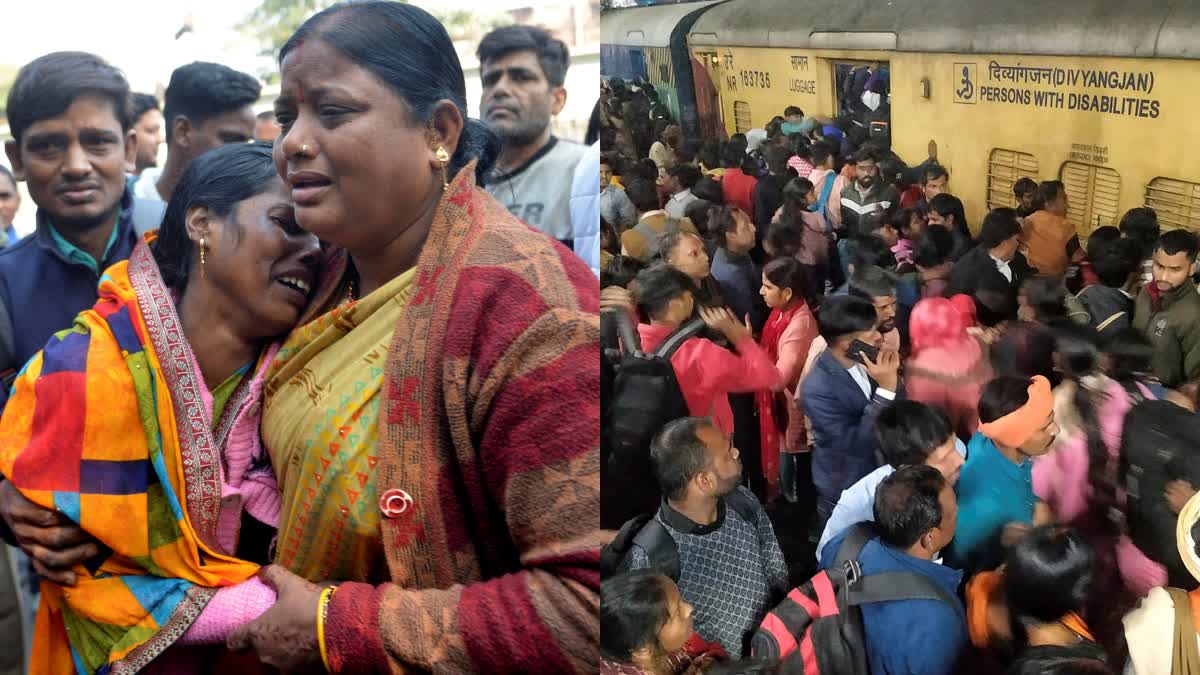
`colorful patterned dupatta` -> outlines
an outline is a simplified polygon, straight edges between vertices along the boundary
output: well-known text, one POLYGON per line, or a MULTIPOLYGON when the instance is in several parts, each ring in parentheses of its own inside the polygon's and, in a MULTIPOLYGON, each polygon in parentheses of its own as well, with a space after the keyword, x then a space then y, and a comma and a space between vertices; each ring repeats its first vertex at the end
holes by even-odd
POLYGON ((217 552, 216 539, 222 476, 220 449, 236 412, 246 403, 244 386, 232 396, 215 431, 202 400, 201 388, 173 301, 148 248, 148 240, 139 243, 129 260, 110 267, 100 280, 98 304, 78 316, 73 327, 54 336, 20 373, 0 425, 0 470, 28 499, 69 516, 104 545, 103 553, 80 570, 78 586, 67 588, 44 582, 36 626, 31 673, 128 673, 138 671, 176 641, 190 626, 218 587, 233 585, 254 575, 258 566, 217 552))

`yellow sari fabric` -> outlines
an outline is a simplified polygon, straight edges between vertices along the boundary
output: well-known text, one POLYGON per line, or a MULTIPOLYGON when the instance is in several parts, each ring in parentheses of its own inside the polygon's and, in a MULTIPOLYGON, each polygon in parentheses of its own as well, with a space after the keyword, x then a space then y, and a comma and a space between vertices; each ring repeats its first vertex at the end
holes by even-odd
POLYGON ((362 299, 336 307, 294 331, 277 354, 265 390, 262 434, 282 491, 276 562, 306 579, 379 582, 389 578, 379 528, 379 514, 374 480, 378 434, 378 416, 385 362, 395 326, 409 300, 416 272, 415 267, 362 299))

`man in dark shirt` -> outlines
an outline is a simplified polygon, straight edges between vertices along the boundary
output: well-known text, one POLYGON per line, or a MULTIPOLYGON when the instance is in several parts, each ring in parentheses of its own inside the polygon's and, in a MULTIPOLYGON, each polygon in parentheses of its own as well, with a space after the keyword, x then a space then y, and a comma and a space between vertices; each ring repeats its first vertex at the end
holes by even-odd
POLYGON ((1033 270, 1019 250, 1021 229, 1015 210, 1007 208, 997 208, 985 217, 977 244, 957 262, 951 275, 946 297, 958 294, 971 295, 975 301, 980 322, 986 326, 992 326, 1002 321, 1017 319, 1018 292, 1025 280, 1033 276, 1033 270))
POLYGON ((125 166, 135 161, 137 151, 128 84, 120 72, 95 55, 62 51, 40 57, 20 70, 7 99, 7 113, 13 138, 4 147, 18 179, 24 180, 38 209, 36 234, 0 252, 0 393, 0 403, 6 402, 10 384, 16 373, 54 333, 70 327, 76 314, 96 302, 98 281, 104 269, 128 257, 138 239, 138 230, 157 229, 164 206, 136 199, 126 185, 125 166))
MULTIPOLYGON (((742 469, 739 449, 706 418, 685 418, 668 423, 650 448, 656 475, 665 498, 656 516, 677 545, 680 570, 678 585, 681 596, 694 607, 693 619, 696 632, 705 640, 719 642, 732 657, 741 658, 749 634, 759 625, 768 610, 788 590, 788 570, 770 520, 757 499, 742 484, 742 469)), ((629 569, 643 569, 652 566, 648 553, 634 544, 627 559, 629 569)))
POLYGON ((723 207, 710 218, 709 227, 716 237, 719 246, 713 257, 710 274, 719 282, 726 302, 739 320, 744 320, 748 316, 755 332, 760 332, 769 312, 759 292, 761 285, 761 271, 749 255, 755 244, 755 229, 746 213, 727 207, 723 207))
POLYGON ((784 147, 772 146, 765 153, 769 171, 769 175, 758 181, 752 193, 753 197, 754 211, 751 215, 757 230, 757 241, 760 245, 775 214, 783 204, 783 190, 794 174, 788 170, 788 162, 792 156, 790 150, 784 147))
POLYGON ((879 155, 874 149, 868 147, 859 151, 855 158, 855 181, 841 192, 842 227, 852 236, 870 236, 869 228, 860 225, 864 220, 868 222, 879 222, 886 220, 891 211, 899 202, 899 195, 895 188, 881 178, 878 167, 879 155))

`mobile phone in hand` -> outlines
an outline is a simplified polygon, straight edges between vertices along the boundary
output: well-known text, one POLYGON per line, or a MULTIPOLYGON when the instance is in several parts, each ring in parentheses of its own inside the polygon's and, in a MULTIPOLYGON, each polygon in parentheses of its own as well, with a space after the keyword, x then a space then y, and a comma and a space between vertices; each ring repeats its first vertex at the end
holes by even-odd
POLYGON ((847 351, 847 357, 860 363, 865 363, 863 357, 864 355, 874 362, 878 362, 879 350, 875 347, 856 338, 850 345, 847 351))

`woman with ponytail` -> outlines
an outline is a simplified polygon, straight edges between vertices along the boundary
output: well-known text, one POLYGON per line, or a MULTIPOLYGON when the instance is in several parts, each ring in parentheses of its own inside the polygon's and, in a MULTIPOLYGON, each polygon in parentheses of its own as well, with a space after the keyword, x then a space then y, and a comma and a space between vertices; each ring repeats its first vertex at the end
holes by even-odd
POLYGON ((1116 546, 1124 525, 1123 505, 1117 487, 1119 451, 1125 416, 1133 402, 1122 385, 1104 374, 1098 336, 1094 329, 1061 322, 1054 325, 1055 357, 1064 380, 1055 390, 1055 416, 1060 426, 1060 433, 1051 452, 1035 461, 1033 473, 1034 492, 1052 508, 1058 521, 1075 527, 1095 551, 1094 578, 1106 592, 1089 598, 1088 617, 1100 642, 1107 647, 1116 647, 1121 633, 1120 618, 1132 605, 1135 598, 1125 590, 1117 569, 1116 546))
POLYGON ((827 278, 830 241, 830 229, 824 214, 811 210, 819 203, 813 184, 806 178, 795 178, 788 182, 783 191, 783 203, 772 222, 783 225, 784 230, 799 233, 797 248, 791 254, 806 267, 812 283, 811 287, 816 295, 823 295, 827 278))

